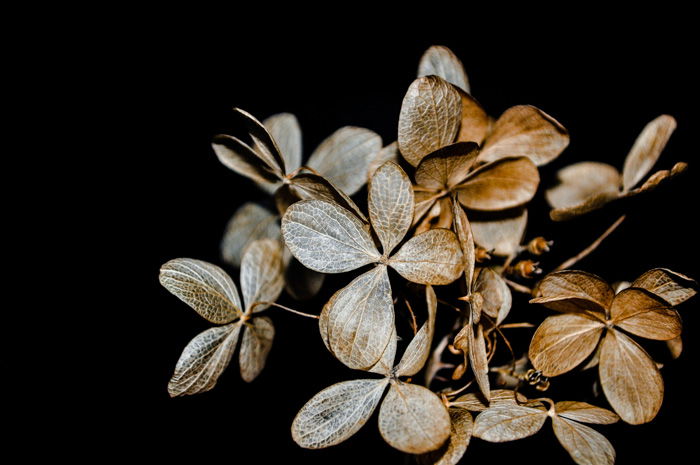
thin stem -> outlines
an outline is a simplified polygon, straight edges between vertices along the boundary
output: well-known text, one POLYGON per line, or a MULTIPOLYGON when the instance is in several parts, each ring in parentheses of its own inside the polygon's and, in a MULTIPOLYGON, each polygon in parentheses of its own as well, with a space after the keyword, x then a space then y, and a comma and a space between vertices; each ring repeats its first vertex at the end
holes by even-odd
POLYGON ((417 323, 415 315, 409 302, 407 299, 404 299, 407 307, 411 316, 412 322, 411 320, 411 325, 414 335, 414 337, 417 333, 417 323))
POLYGON ((597 239, 590 245, 575 256, 567 260, 552 271, 561 271, 569 268, 587 256, 595 250, 611 233, 615 231, 627 216, 622 215, 597 239))
POLYGON ((498 326, 501 328, 499 329, 502 329, 523 328, 533 328, 535 325, 526 322, 523 322, 519 323, 511 323, 498 326))
POLYGON ((518 292, 524 293, 530 295, 532 294, 532 289, 528 287, 510 280, 506 278, 504 278, 505 282, 514 290, 518 292))
POLYGON ((283 309, 292 313, 302 316, 310 318, 319 319, 319 316, 302 312, 282 305, 272 302, 256 302, 250 309, 258 305, 268 305, 283 309))
POLYGON ((461 314, 462 312, 459 308, 441 299, 437 299, 438 302, 442 304, 451 308, 461 314))
POLYGON ((454 391, 448 391, 444 393, 445 396, 449 396, 450 397, 455 396, 459 394, 465 390, 473 384, 475 380, 473 379, 467 383, 461 388, 454 391))

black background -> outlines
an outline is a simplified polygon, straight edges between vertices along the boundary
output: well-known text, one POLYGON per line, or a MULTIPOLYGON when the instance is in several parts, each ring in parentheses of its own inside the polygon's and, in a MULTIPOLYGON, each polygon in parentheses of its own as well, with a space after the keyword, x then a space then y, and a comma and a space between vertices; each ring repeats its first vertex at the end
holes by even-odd
MULTIPOLYGON (((225 33, 203 34, 183 25, 145 28, 126 45, 114 44, 121 65, 114 68, 116 79, 115 105, 125 108, 119 140, 124 143, 120 163, 126 169, 112 198, 121 217, 116 228, 130 266, 128 285, 113 293, 120 306, 118 334, 108 350, 118 356, 107 380, 93 388, 111 413, 99 415, 101 424, 110 425, 106 437, 113 452, 160 460, 192 457, 202 461, 249 462, 240 455, 257 454, 256 463, 404 463, 402 455, 384 443, 377 431, 376 416, 344 444, 318 452, 299 449, 288 431, 295 413, 314 394, 328 385, 357 376, 332 358, 320 340, 315 322, 271 309, 277 333, 265 370, 251 385, 241 381, 235 359, 213 391, 192 397, 169 399, 166 385, 186 342, 210 325, 158 284, 158 266, 174 257, 193 257, 221 264, 218 245, 227 221, 241 203, 252 199, 270 203, 252 184, 219 164, 209 145, 213 134, 232 131, 230 109, 236 105, 261 118, 280 111, 294 112, 301 123, 305 158, 329 134, 345 124, 366 127, 379 133, 386 144, 394 140, 402 97, 414 77, 421 53, 432 44, 448 45, 465 63, 473 94, 493 117, 515 104, 533 104, 554 116, 570 131, 571 144, 559 159, 541 169, 542 185, 551 183, 557 169, 580 160, 599 160, 621 168, 624 157, 644 125, 660 113, 672 114, 679 126, 655 168, 670 168, 676 161, 690 161, 688 172, 665 187, 623 206, 629 218, 596 252, 577 266, 612 281, 631 280, 652 267, 662 266, 697 277, 697 234, 692 219, 697 213, 695 187, 700 180, 695 162, 697 117, 690 102, 697 76, 690 63, 687 37, 646 26, 602 37, 593 23, 584 35, 562 35, 543 26, 521 25, 505 38, 499 29, 487 34, 471 34, 467 28, 453 33, 384 35, 381 26, 335 31, 304 31, 310 38, 301 40, 293 28, 272 34, 268 29, 242 33, 234 20, 225 33)), ((698 362, 696 301, 681 306, 686 351, 662 370, 667 391, 661 412, 651 424, 636 427, 623 424, 599 428, 616 447, 619 464, 646 463, 691 450, 694 429, 680 424, 698 413, 694 377, 698 362)), ((552 267, 587 245, 621 213, 622 205, 563 225, 550 222, 540 193, 531 208, 528 238, 542 233, 555 241, 555 249, 543 265, 552 267)), ((498 446, 473 439, 465 462, 572 463, 547 426, 535 437, 498 446)), ((333 291, 351 279, 344 275, 332 278, 317 301, 298 305, 285 296, 284 302, 314 314, 333 291)), ((547 312, 518 300, 511 320, 541 319, 547 312)), ((589 393, 588 383, 573 390, 589 393)), ((237 270, 225 267, 237 282, 237 270)))

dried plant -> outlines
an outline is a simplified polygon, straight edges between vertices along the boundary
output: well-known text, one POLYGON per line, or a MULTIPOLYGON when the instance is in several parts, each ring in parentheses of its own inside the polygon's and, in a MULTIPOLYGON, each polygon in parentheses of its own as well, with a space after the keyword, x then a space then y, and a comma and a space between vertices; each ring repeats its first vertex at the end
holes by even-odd
MULTIPOLYGON (((536 434, 550 417, 556 438, 577 464, 613 464, 616 453, 607 438, 583 423, 605 425, 619 421, 635 424, 650 422, 660 410, 664 393, 661 365, 632 338, 666 341, 673 359, 682 354, 681 321, 676 307, 697 294, 693 279, 665 268, 652 268, 634 281, 612 285, 590 273, 571 269, 623 223, 624 215, 580 253, 555 268, 541 269, 538 261, 554 244, 544 237, 527 237, 528 204, 539 191, 539 168, 559 156, 569 144, 568 130, 542 110, 526 105, 514 106, 493 120, 473 97, 463 64, 448 48, 437 46, 426 50, 401 105, 396 142, 383 146, 380 136, 364 128, 344 127, 330 135, 302 165, 301 131, 296 117, 285 112, 260 121, 240 108, 233 111, 246 136, 215 136, 213 149, 222 164, 250 179, 273 197, 277 213, 253 203, 244 203, 228 223, 221 247, 223 261, 239 269, 242 301, 231 278, 218 266, 193 259, 174 259, 161 266, 160 284, 216 326, 198 335, 186 346, 167 389, 174 396, 210 391, 233 356, 240 336, 239 364, 243 380, 250 382, 262 371, 275 332, 270 318, 259 313, 273 307, 318 320, 320 336, 329 352, 346 367, 365 373, 322 390, 301 407, 290 428, 294 442, 312 450, 345 442, 367 422, 379 405, 378 431, 388 444, 425 464, 457 464, 465 454, 473 437, 492 442, 510 441, 536 434), (546 391, 562 376, 587 378, 585 372, 597 366, 600 389, 594 402, 609 405, 614 412, 585 402, 526 397, 524 391, 546 391), (326 274, 347 273, 360 270, 321 307, 304 312, 275 303, 283 291, 299 302, 320 292, 326 274), (538 320, 537 311, 523 309, 515 294, 527 294, 533 302, 560 313, 538 320), (527 350, 510 335, 535 329, 527 350), (367 209, 361 208, 352 198, 367 183, 367 209), (410 325, 413 335, 400 334, 410 325), (408 325, 396 324, 406 316, 408 325)), ((566 219, 648 190, 685 169, 684 162, 653 175, 636 188, 655 163, 675 127, 675 119, 664 115, 648 124, 626 158, 622 175, 605 163, 581 162, 559 171, 559 184, 545 189, 554 220, 566 219)))

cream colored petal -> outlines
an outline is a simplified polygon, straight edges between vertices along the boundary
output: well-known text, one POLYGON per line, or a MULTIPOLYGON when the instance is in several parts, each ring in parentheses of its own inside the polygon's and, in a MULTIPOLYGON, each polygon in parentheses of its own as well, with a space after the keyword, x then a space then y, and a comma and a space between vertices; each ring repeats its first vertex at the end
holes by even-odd
POLYGON ((460 461, 467 449, 472 435, 473 427, 473 420, 471 415, 467 410, 459 408, 450 408, 448 411, 451 421, 451 427, 449 440, 440 448, 432 452, 423 455, 419 457, 419 463, 426 465, 456 465, 460 461))
POLYGON ((302 152, 302 135, 298 120, 292 113, 280 113, 271 116, 264 120, 263 124, 279 147, 283 159, 284 159, 287 172, 292 172, 301 166, 302 152))
POLYGON ((483 166, 471 173, 467 179, 457 187, 458 197, 461 204, 470 209, 487 211, 502 210, 520 206, 530 201, 536 193, 540 178, 537 168, 528 158, 521 157, 519 158, 503 158, 483 166))
POLYGON ((614 296, 614 291, 606 282, 597 276, 583 271, 565 270, 548 274, 537 286, 535 296, 529 303, 542 303, 547 307, 558 311, 585 312, 596 314, 605 313, 612 303, 614 296))
POLYGON ((518 400, 516 403, 516 391, 505 389, 490 390, 489 401, 480 392, 476 392, 463 395, 450 403, 450 405, 471 411, 481 412, 489 408, 501 405, 510 406, 521 404, 527 402, 527 398, 522 393, 517 393, 518 400))
POLYGON ((295 176, 288 185, 284 185, 276 192, 275 199, 279 211, 283 214, 290 204, 300 200, 321 200, 336 204, 341 207, 351 212, 364 223, 368 223, 367 218, 347 194, 334 185, 328 180, 321 176, 309 173, 302 173, 295 176), (281 200, 279 194, 289 198, 281 200))
POLYGON ((576 464, 581 465, 613 465, 615 460, 615 452, 613 447, 607 439, 601 434, 589 427, 568 419, 555 416, 552 419, 554 433, 561 444, 567 451, 576 464))
POLYGON ((661 340, 671 340, 681 335, 681 322, 678 313, 665 301, 645 289, 628 288, 616 295, 611 307, 611 318, 615 325, 633 334, 650 339, 661 340))
POLYGON ((626 158, 623 170, 623 191, 630 191, 638 182, 642 180, 655 164, 677 125, 675 119, 668 115, 661 115, 647 124, 638 137, 626 158))
MULTIPOLYGON (((276 301, 284 287, 284 268, 282 255, 283 247, 279 241, 270 239, 261 239, 253 242, 247 247, 244 253, 241 265, 241 289, 246 310, 250 309, 252 305, 258 302, 272 302, 276 301)), ((269 305, 256 305, 252 312, 259 312, 269 307, 269 305)))
POLYGON ((168 385, 168 391, 171 397, 183 395, 195 394, 207 391, 213 388, 222 372, 229 364, 235 349, 241 325, 237 322, 228 325, 211 328, 199 334, 188 343, 178 361, 173 375, 168 385))
POLYGON ((326 331, 331 352, 343 363, 352 369, 369 369, 382 357, 394 331, 394 312, 391 291, 386 266, 380 265, 359 276, 347 286, 334 294, 326 305, 327 310, 326 331))
POLYGON ((472 167, 478 154, 478 145, 472 142, 458 142, 453 144, 446 146, 427 156, 422 159, 416 170, 415 177, 416 183, 425 188, 439 190, 451 188, 464 180, 472 167))
POLYGON ((384 351, 384 352, 378 362, 369 369, 367 371, 387 376, 390 375, 394 367, 395 357, 397 349, 398 337, 394 326, 389 342, 384 351))
POLYGON ((398 149, 398 144, 395 140, 394 142, 382 148, 372 159, 368 167, 367 180, 371 179, 377 169, 385 163, 390 161, 398 164, 400 155, 398 149))
POLYGON ((324 140, 313 153, 306 164, 320 173, 334 185, 348 195, 354 195, 367 181, 367 173, 371 162, 382 148, 381 136, 372 131, 364 128, 347 126, 340 129, 324 140))
POLYGON ((536 331, 531 342, 529 350, 529 357, 535 369, 540 370, 546 376, 557 376, 567 372, 579 365, 595 350, 605 326, 603 322, 572 313, 566 313, 546 318, 536 331))
POLYGON ((428 359, 433 338, 437 305, 437 298, 432 286, 426 286, 426 304, 428 316, 427 320, 418 331, 407 347, 397 367, 396 372, 396 376, 412 376, 422 369, 428 359))
POLYGON ((550 211, 550 218, 555 221, 567 221, 572 219, 602 208, 611 202, 621 198, 621 193, 611 191, 594 195, 583 202, 569 207, 556 208, 550 211))
POLYGON ((380 256, 362 222, 347 210, 329 202, 318 200, 309 200, 295 203, 288 208, 282 220, 282 232, 286 245, 297 259, 307 267, 319 272, 330 273, 346 272, 379 260, 380 256))
POLYGON ((459 129, 461 117, 461 97, 453 86, 441 78, 434 76, 417 78, 410 86, 404 98, 399 116, 398 145, 402 155, 412 166, 417 166, 422 158, 438 149, 454 142, 459 129))
POLYGON ((595 424, 611 424, 616 423, 619 419, 618 415, 606 409, 595 406, 584 402, 574 401, 564 401, 555 403, 555 408, 556 412, 559 416, 580 422, 595 424))
POLYGON ((656 268, 646 272, 632 283, 632 287, 645 289, 660 297, 672 305, 675 306, 685 301, 694 296, 697 292, 697 285, 696 281, 682 274, 663 268, 656 268))
POLYGON ((482 218, 472 217, 470 222, 474 236, 474 240, 476 244, 498 256, 510 256, 517 253, 523 238, 527 224, 528 216, 526 208, 514 212, 502 213, 492 216, 482 218))
POLYGON ((227 135, 218 135, 213 138, 212 147, 220 162, 227 167, 241 175, 249 178, 262 185, 279 182, 284 175, 269 166, 267 160, 242 141, 235 137, 227 135))
POLYGON ((530 158, 536 165, 541 166, 555 159, 569 144, 569 136, 567 130, 557 121, 549 115, 533 106, 519 105, 510 108, 504 112, 496 122, 481 151, 480 160, 487 162, 493 161, 504 157, 525 156, 530 158))
POLYGON ((318 449, 335 445, 344 441, 357 432, 367 421, 375 409, 388 383, 387 379, 371 380, 367 379, 342 382, 332 385, 317 394, 305 404, 295 417, 291 428, 293 440, 303 448, 318 449))
POLYGON ((664 391, 663 380, 655 363, 644 350, 635 341, 618 331, 609 329, 602 343, 599 367, 599 372, 601 384, 606 397, 617 414, 626 422, 632 424, 640 424, 649 422, 656 416, 662 404, 664 391))
POLYGON ((468 79, 462 63, 450 49, 444 46, 432 46, 425 51, 420 60, 418 70, 418 77, 434 75, 442 78, 448 82, 460 88, 466 92, 470 91, 468 79))
POLYGON ((250 137, 253 141, 255 147, 259 149, 257 152, 260 157, 264 159, 269 168, 280 178, 284 177, 286 173, 286 168, 284 159, 277 144, 263 124, 251 114, 239 108, 233 108, 233 114, 234 118, 238 119, 246 128, 250 137))
POLYGON ((396 164, 392 162, 387 162, 376 171, 370 182, 368 198, 368 207, 371 224, 382 245, 384 255, 388 256, 403 238, 410 227, 413 217, 414 197, 413 190, 410 180, 403 170, 396 164))
POLYGON ((414 454, 422 454, 439 448, 450 436, 450 417, 444 405, 436 394, 424 387, 406 383, 396 382, 391 387, 380 408, 379 415, 379 429, 382 436, 389 445, 404 452, 414 454))
POLYGON ((391 257, 388 264, 407 280, 421 284, 441 285, 448 284, 454 281, 462 274, 464 267, 461 249, 456 236, 453 232, 445 229, 433 229, 413 237, 401 247, 397 253, 391 257))
POLYGON ((212 323, 219 324, 228 323, 241 314, 241 303, 236 286, 229 276, 219 267, 203 261, 186 258, 177 258, 166 263, 160 268, 159 282, 174 295, 187 304, 203 317, 212 323))
POLYGON ((239 360, 241 375, 244 381, 251 382, 258 376, 264 367, 268 355, 271 348, 275 333, 273 324, 269 318, 264 316, 260 316, 254 318, 244 325, 242 341, 239 356, 239 360))
POLYGON ((581 162, 565 167, 557 172, 558 184, 546 190, 545 196, 551 208, 566 208, 582 204, 590 198, 602 193, 612 193, 617 194, 621 188, 621 176, 615 168, 605 163, 595 162, 581 162))
POLYGON ((474 436, 486 441, 493 442, 506 442, 521 439, 536 434, 542 427, 548 416, 545 409, 518 405, 496 405, 480 413, 476 418, 473 432, 474 436))
POLYGON ((254 240, 267 238, 272 239, 281 239, 280 227, 278 221, 278 217, 266 209, 254 203, 248 202, 241 206, 229 221, 227 225, 221 245, 221 252, 224 261, 236 267, 240 267, 242 255, 246 247, 254 240))

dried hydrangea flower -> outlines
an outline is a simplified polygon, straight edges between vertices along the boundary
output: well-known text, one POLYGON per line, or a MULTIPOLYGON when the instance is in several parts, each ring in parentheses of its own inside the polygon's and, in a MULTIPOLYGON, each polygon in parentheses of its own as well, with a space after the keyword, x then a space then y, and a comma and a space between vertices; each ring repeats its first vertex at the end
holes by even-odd
POLYGON ((604 424, 611 424, 618 421, 618 416, 608 410, 582 402, 565 401, 555 403, 548 399, 540 399, 551 404, 548 410, 538 401, 522 404, 514 402, 493 405, 479 414, 474 423, 473 436, 491 442, 505 442, 524 438, 539 432, 548 417, 552 418, 552 425, 555 435, 560 443, 567 451, 575 462, 580 465, 612 465, 615 460, 615 452, 609 441, 602 434, 581 423, 604 424))
POLYGON ((363 426, 375 410, 388 386, 389 390, 381 405, 378 419, 380 432, 385 441, 394 447, 405 452, 415 454, 425 453, 437 449, 446 441, 450 434, 450 417, 445 406, 436 394, 424 387, 401 381, 400 377, 414 376, 423 366, 428 357, 434 329, 434 320, 437 301, 432 287, 426 286, 426 299, 428 310, 428 319, 420 329, 406 349, 398 365, 394 366, 394 360, 397 347, 395 330, 379 362, 370 371, 384 376, 379 379, 361 379, 338 383, 318 393, 304 405, 295 418, 292 425, 292 437, 302 447, 316 449, 332 446, 345 441, 363 426))
POLYGON ((390 283, 386 267, 391 267, 407 280, 421 284, 449 284, 459 277, 463 269, 461 253, 456 237, 450 230, 435 229, 409 239, 397 252, 392 253, 408 231, 413 215, 413 193, 409 179, 399 166, 389 161, 377 170, 371 180, 368 199, 371 224, 382 245, 383 254, 379 252, 367 228, 353 214, 336 204, 315 200, 297 202, 288 209, 282 220, 282 231, 285 242, 294 256, 305 266, 321 273, 342 273, 373 263, 375 267, 356 278, 349 285, 335 293, 325 306, 320 319, 322 337, 333 354, 351 368, 366 369, 375 364, 389 343, 394 325, 394 316, 390 283))
POLYGON ((669 340, 678 337, 681 332, 680 317, 669 303, 645 289, 632 287, 623 290, 616 295, 611 287, 599 277, 582 271, 562 271, 549 274, 538 285, 536 297, 530 303, 540 303, 563 314, 548 317, 535 332, 529 350, 529 356, 534 367, 548 377, 560 375, 578 366, 600 345, 599 360, 599 375, 602 389, 611 405, 624 421, 633 424, 645 423, 655 418, 663 399, 663 380, 655 363, 645 350, 620 330, 645 338, 657 340, 669 340))
POLYGON ((658 171, 651 176, 639 187, 635 188, 649 172, 660 156, 676 126, 676 120, 668 115, 661 115, 646 125, 636 140, 625 160, 622 175, 613 167, 605 163, 595 162, 582 162, 571 165, 559 171, 557 175, 560 183, 546 191, 547 201, 553 209, 550 213, 551 218, 556 221, 567 220, 600 208, 614 200, 630 197, 655 188, 662 182, 684 171, 688 165, 682 162, 677 163, 670 171, 664 170, 658 171))
POLYGON ((276 300, 283 288, 282 267, 282 248, 280 242, 268 239, 254 242, 247 249, 241 265, 241 288, 243 295, 243 305, 233 281, 221 268, 203 261, 186 258, 180 258, 169 261, 161 267, 159 279, 162 285, 207 320, 218 325, 199 334, 185 348, 176 366, 174 374, 167 387, 171 396, 201 393, 212 389, 232 358, 241 332, 242 342, 239 357, 241 376, 247 382, 254 380, 263 369, 274 335, 274 328, 269 317, 257 315, 276 300))

